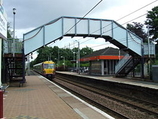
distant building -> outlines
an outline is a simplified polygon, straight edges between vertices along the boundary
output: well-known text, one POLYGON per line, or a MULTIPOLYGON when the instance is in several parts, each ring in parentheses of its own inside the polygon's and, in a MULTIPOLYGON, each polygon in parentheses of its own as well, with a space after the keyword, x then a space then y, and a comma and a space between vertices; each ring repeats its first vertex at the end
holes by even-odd
POLYGON ((89 74, 94 75, 114 75, 115 73, 115 66, 120 59, 122 59, 122 58, 126 53, 123 51, 115 48, 109 47, 107 47, 107 48, 96 51, 89 55, 85 55, 87 56, 81 58, 80 61, 83 62, 87 61, 90 62, 89 73, 89 74))

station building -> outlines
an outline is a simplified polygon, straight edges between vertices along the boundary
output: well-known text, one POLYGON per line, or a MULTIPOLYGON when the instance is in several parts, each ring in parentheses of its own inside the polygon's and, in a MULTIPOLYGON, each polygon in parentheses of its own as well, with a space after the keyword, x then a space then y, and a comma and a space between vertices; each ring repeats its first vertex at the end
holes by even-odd
POLYGON ((115 73, 115 67, 119 60, 123 58, 126 53, 123 51, 116 48, 109 47, 99 50, 96 51, 91 54, 87 55, 86 56, 81 58, 80 61, 83 62, 90 62, 89 73, 91 75, 114 75, 115 73))
POLYGON ((3 60, 2 62, 3 58, 2 60, 3 54, 3 43, 7 38, 7 15, 3 6, 3 2, 4 1, 0 0, 0 89, 3 87, 2 82, 3 84, 2 77, 2 70, 4 65, 3 64, 3 60))

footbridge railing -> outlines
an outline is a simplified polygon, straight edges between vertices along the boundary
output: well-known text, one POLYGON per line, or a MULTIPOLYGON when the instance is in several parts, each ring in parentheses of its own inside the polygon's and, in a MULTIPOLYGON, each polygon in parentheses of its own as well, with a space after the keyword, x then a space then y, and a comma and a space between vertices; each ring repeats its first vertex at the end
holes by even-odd
POLYGON ((128 54, 126 54, 118 63, 115 67, 115 73, 117 73, 123 66, 124 65, 129 61, 130 61, 132 57, 128 54))
POLYGON ((142 55, 142 39, 133 33, 123 27, 116 22, 112 20, 102 19, 87 18, 73 17, 65 17, 65 16, 56 19, 33 30, 23 35, 24 46, 24 50, 25 54, 26 55, 36 50, 41 47, 46 45, 59 39, 61 39, 65 36, 70 36, 72 37, 77 36, 90 37, 94 37, 96 38, 101 37, 109 40, 117 46, 120 47, 124 46, 123 47, 128 49, 140 56, 142 55))

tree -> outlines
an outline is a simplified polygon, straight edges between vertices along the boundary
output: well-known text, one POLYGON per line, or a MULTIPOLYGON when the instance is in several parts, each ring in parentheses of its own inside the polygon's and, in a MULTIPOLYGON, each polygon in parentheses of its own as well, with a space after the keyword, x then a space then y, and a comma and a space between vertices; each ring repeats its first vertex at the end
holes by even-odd
POLYGON ((143 27, 145 26, 142 24, 137 22, 133 22, 133 24, 127 24, 127 29, 128 29, 137 35, 141 38, 142 38, 144 42, 147 42, 147 33, 145 33, 143 27))
POLYGON ((147 19, 145 22, 146 25, 149 25, 149 35, 150 35, 152 40, 157 39, 158 37, 158 6, 154 7, 150 12, 149 10, 146 17, 147 19))
POLYGON ((85 46, 87 47, 83 48, 80 50, 80 54, 81 58, 85 56, 86 55, 91 54, 93 51, 93 49, 89 47, 85 46))
MULTIPOLYGON (((154 7, 151 11, 148 11, 148 13, 146 17, 147 19, 145 22, 145 24, 149 26, 149 34, 151 38, 151 40, 154 40, 158 38, 158 6, 154 7)), ((158 45, 156 45, 156 60, 158 57, 158 51, 157 53, 158 49, 158 45)))
POLYGON ((54 46, 51 51, 50 56, 50 60, 55 61, 53 62, 57 62, 60 49, 58 46, 54 46))
MULTIPOLYGON (((74 60, 76 60, 76 57, 78 52, 78 48, 68 49, 70 48, 60 48, 57 46, 51 47, 45 46, 47 47, 43 47, 37 50, 39 51, 37 51, 38 55, 37 57, 33 62, 32 60, 31 66, 33 66, 33 65, 44 61, 51 60, 55 62, 57 65, 57 62, 59 67, 63 65, 64 59, 65 61, 66 68, 67 67, 72 67, 73 65, 71 61, 74 60)), ((82 57, 93 52, 93 49, 92 49, 88 47, 84 47, 86 48, 82 48, 80 51, 80 57, 82 57)))
POLYGON ((7 23, 7 38, 12 38, 11 33, 10 27, 10 23, 7 23))
POLYGON ((37 51, 38 55, 36 59, 35 63, 38 63, 49 60, 51 56, 52 48, 52 47, 45 46, 47 47, 43 47, 41 48, 37 51))

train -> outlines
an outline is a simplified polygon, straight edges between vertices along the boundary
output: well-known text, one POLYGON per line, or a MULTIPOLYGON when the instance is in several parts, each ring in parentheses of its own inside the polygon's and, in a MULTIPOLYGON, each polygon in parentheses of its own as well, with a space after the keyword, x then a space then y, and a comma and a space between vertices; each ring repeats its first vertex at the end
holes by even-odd
POLYGON ((44 62, 33 65, 33 70, 42 75, 51 80, 54 78, 55 78, 55 70, 56 72, 55 67, 55 62, 51 61, 44 61, 44 62))

